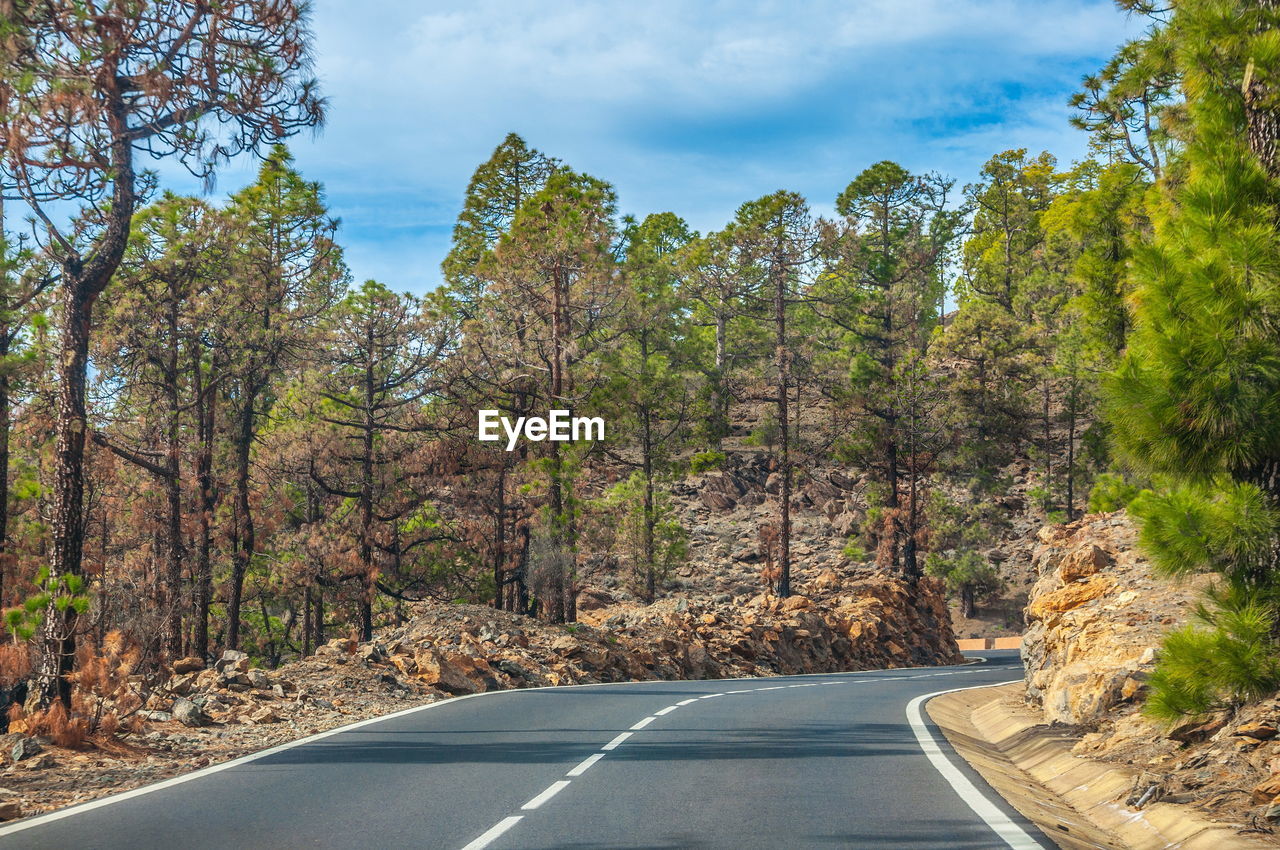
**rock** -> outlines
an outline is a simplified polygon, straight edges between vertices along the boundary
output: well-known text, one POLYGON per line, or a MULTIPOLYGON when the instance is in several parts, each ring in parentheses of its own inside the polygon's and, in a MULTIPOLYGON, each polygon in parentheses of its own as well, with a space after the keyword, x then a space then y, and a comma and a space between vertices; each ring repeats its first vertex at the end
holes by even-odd
POLYGON ((1111 556, 1100 547, 1091 543, 1074 550, 1065 557, 1059 566, 1058 573, 1060 580, 1065 584, 1094 575, 1109 566, 1112 561, 1111 556))
POLYGON ((1251 791, 1252 802, 1257 805, 1274 802, 1280 795, 1280 773, 1273 773, 1270 777, 1254 786, 1251 791))
POLYGON ((379 641, 371 641, 371 642, 359 645, 356 654, 368 663, 380 663, 386 661, 389 656, 384 646, 379 641))
POLYGON ((1280 799, 1272 801, 1265 810, 1263 816, 1266 820, 1273 821, 1280 821, 1280 799))
POLYGON ((795 595, 785 598, 780 607, 780 611, 796 611, 810 608, 812 604, 810 599, 801 595, 795 595))
MULTIPOLYGON (((1258 722, 1244 723, 1236 729, 1234 735, 1246 737, 1261 740, 1268 740, 1275 737, 1278 733, 1277 728, 1271 724, 1258 722)), ((1276 794, 1280 794, 1279 790, 1276 794)))
POLYGON ((171 665, 171 669, 174 674, 181 674, 192 673, 202 670, 205 666, 205 662, 203 658, 196 656, 189 656, 177 660, 171 665))
POLYGON ((265 706, 249 715, 249 719, 258 724, 265 724, 279 722, 280 718, 276 714, 270 707, 265 706))
POLYGON ((43 745, 35 738, 23 736, 14 742, 10 750, 10 757, 12 762, 17 763, 43 752, 43 745))
POLYGON ((728 511, 733 509, 737 504, 737 500, 723 493, 709 490, 704 490, 700 495, 701 500, 706 507, 715 511, 728 511))
POLYGON ((220 686, 222 681, 221 675, 217 672, 213 670, 204 670, 197 674, 192 689, 205 691, 213 689, 220 686))
POLYGON ((20 803, 13 801, 0 802, 0 821, 14 820, 23 817, 23 811, 20 803))
POLYGON ((832 570, 823 570, 809 585, 816 591, 830 591, 838 589, 842 585, 842 580, 838 573, 832 570))
POLYGON ((171 694, 182 695, 188 695, 196 688, 197 676, 194 672, 172 676, 163 688, 171 694))
POLYGON ((206 725, 210 722, 210 718, 206 715, 202 708, 192 701, 181 697, 174 701, 172 709, 172 717, 187 727, 198 727, 206 725))
POLYGON ((613 605, 616 601, 613 595, 601 588, 589 587, 581 589, 577 597, 577 607, 579 611, 586 612, 598 610, 613 605))
POLYGON ((46 769, 55 767, 57 763, 52 754, 48 753, 43 753, 35 757, 22 762, 21 767, 25 770, 33 771, 46 769))
POLYGON ((423 682, 455 695, 477 693, 484 689, 468 678, 460 667, 448 656, 432 648, 426 648, 415 655, 416 676, 423 682))
POLYGON ((248 669, 249 658, 247 654, 243 652, 235 650, 226 650, 214 666, 215 671, 222 673, 230 671, 239 672, 243 672, 248 669))
POLYGON ((1094 575, 1084 581, 1072 583, 1055 591, 1035 598, 1028 607, 1027 616, 1030 621, 1043 620, 1050 614, 1067 612, 1104 595, 1114 587, 1114 581, 1104 575, 1094 575))
POLYGON ((1206 740, 1226 726, 1227 720, 1226 715, 1216 715, 1206 720, 1192 720, 1179 725, 1168 731, 1166 735, 1169 739, 1183 743, 1191 743, 1206 740))
POLYGON ((154 722, 170 722, 173 718, 171 712, 156 710, 141 711, 137 714, 145 719, 154 722))
POLYGON ((256 669, 252 669, 243 675, 243 679, 241 683, 246 684, 255 689, 267 690, 272 687, 272 682, 269 676, 263 671, 256 669))

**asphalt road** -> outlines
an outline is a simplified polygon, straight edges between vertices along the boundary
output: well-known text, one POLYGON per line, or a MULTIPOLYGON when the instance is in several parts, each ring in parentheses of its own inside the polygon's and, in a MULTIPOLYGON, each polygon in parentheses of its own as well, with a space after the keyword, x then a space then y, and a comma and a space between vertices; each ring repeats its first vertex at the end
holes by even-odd
POLYGON ((1022 674, 1016 653, 989 652, 985 662, 968 666, 761 679, 642 683, 501 692, 439 703, 339 732, 223 769, 210 768, 177 782, 0 828, 0 847, 29 848, 423 848, 832 848, 991 848, 1012 846, 989 825, 991 811, 1007 819, 1004 835, 1025 833, 1012 847, 1054 846, 1006 804, 944 744, 931 761, 905 711, 912 698, 935 691, 1011 681, 1022 674), (988 813, 986 821, 968 803, 977 795, 988 813))

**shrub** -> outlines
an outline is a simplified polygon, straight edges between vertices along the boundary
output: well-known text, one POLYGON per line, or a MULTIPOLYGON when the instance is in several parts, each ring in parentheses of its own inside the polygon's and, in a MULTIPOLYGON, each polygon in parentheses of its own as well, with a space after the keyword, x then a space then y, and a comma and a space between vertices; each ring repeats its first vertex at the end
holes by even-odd
POLYGON ((1120 475, 1109 473, 1102 473, 1095 481, 1089 495, 1088 508, 1091 513, 1110 512, 1126 508, 1140 492, 1139 488, 1130 484, 1120 475))
POLYGON ((691 457, 689 463, 690 473, 694 474, 723 468, 726 461, 726 454, 721 451, 706 451, 696 453, 691 457))

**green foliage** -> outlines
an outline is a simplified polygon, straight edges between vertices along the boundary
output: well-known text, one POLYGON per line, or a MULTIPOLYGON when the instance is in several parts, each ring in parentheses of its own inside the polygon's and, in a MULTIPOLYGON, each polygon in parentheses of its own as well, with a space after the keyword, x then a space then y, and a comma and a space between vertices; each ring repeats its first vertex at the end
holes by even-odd
POLYGON ((694 453, 689 459, 689 469, 691 475, 723 468, 727 458, 724 452, 712 450, 694 453))
POLYGON ((930 552, 926 559, 925 570, 927 574, 944 580, 949 594, 970 595, 975 601, 997 594, 1004 588, 1004 582, 997 569, 977 552, 969 550, 948 553, 930 552))
POLYGON ((851 538, 842 549, 843 556, 850 561, 856 563, 860 563, 866 561, 869 557, 868 553, 860 541, 855 538, 851 538))
POLYGON ((1202 620, 1208 627, 1188 625, 1167 635, 1163 642, 1157 668, 1149 680, 1151 694, 1143 710, 1151 717, 1171 724, 1218 709, 1233 707, 1269 696, 1280 686, 1280 649, 1272 633, 1276 615, 1273 607, 1255 602, 1245 602, 1218 608, 1211 613, 1203 612, 1202 620))
POLYGON ((1140 488, 1129 483, 1123 475, 1112 473, 1103 473, 1096 478, 1089 495, 1088 508, 1090 512, 1111 512, 1128 507, 1140 492, 1140 488))
POLYGON ((640 471, 606 491, 602 505, 615 520, 614 528, 616 539, 621 545, 621 554, 639 587, 646 588, 651 575, 655 586, 666 581, 674 569, 687 560, 689 552, 689 538, 668 495, 662 490, 653 490, 646 506, 646 482, 640 471))
POLYGON ((769 414, 764 417, 759 425, 753 429, 743 441, 745 445, 753 447, 765 447, 771 450, 780 438, 780 429, 776 416, 769 414))
POLYGON ((1142 522, 1141 543, 1158 570, 1170 576, 1211 570, 1223 579, 1200 609, 1201 626, 1170 635, 1154 678, 1150 711, 1167 720, 1258 697, 1280 684, 1280 657, 1273 637, 1280 629, 1280 563, 1280 376, 1280 243, 1275 234, 1280 215, 1280 181, 1268 171, 1267 150, 1253 151, 1245 98, 1274 91, 1280 62, 1280 12, 1266 4, 1187 0, 1133 52, 1160 54, 1187 93, 1179 135, 1186 143, 1164 203, 1154 209, 1154 236, 1133 253, 1134 325, 1124 357, 1108 388, 1108 412, 1121 460, 1156 484, 1129 505, 1142 522))
POLYGON ((85 614, 89 609, 91 603, 83 577, 73 574, 66 574, 53 578, 48 567, 42 567, 35 579, 36 592, 24 599, 21 605, 4 610, 4 625, 14 640, 30 640, 43 624, 46 613, 50 608, 60 612, 73 611, 77 614, 85 614))

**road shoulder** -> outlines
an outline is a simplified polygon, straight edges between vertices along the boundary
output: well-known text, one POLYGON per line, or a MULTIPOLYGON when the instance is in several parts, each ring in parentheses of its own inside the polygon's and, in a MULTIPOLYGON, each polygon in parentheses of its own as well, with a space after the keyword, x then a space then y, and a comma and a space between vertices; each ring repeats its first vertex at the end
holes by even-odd
POLYGON ((1257 836, 1239 834, 1236 828, 1207 820, 1186 806, 1163 803, 1150 804, 1139 812, 1123 804, 1133 782, 1133 773, 1122 767, 1077 757, 1070 752, 1076 739, 1065 731, 1047 726, 1021 702, 1019 683, 1002 686, 958 691, 933 698, 925 709, 952 745, 1010 804, 1065 848, 1133 848, 1137 850, 1176 847, 1188 850, 1252 850, 1276 845, 1257 836))

